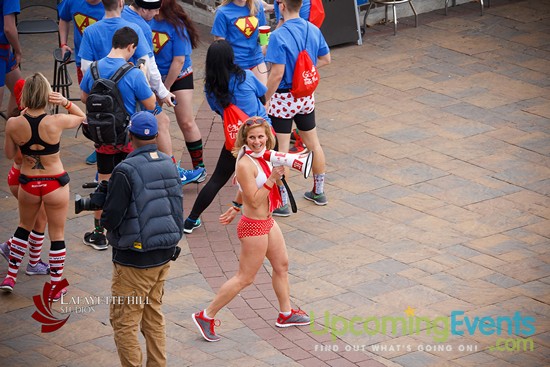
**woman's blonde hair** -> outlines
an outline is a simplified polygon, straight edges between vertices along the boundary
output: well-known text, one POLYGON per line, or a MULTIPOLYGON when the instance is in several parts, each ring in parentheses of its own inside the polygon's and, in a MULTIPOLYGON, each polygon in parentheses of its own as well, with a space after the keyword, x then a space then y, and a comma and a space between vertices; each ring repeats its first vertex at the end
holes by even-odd
POLYGON ((49 96, 52 91, 49 81, 45 77, 42 73, 37 72, 30 76, 26 78, 22 93, 21 101, 22 107, 26 107, 30 109, 44 109, 48 106, 49 102, 48 103, 49 96))
POLYGON ((236 158, 242 146, 246 145, 247 136, 250 130, 257 127, 263 127, 267 137, 266 148, 268 150, 274 149, 276 142, 275 136, 273 135, 271 125, 263 118, 258 116, 254 116, 247 119, 239 128, 236 139, 235 144, 232 150, 232 153, 236 158))
MULTIPOLYGON (((256 16, 259 8, 256 3, 257 0, 246 0, 246 5, 250 10, 250 16, 256 16)), ((233 2, 233 0, 222 0, 220 6, 223 6, 233 2)))

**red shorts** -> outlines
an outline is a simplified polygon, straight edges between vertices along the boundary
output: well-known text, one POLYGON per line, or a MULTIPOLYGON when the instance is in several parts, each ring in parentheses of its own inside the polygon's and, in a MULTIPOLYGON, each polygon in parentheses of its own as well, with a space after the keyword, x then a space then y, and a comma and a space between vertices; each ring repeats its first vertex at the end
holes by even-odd
POLYGON ((22 189, 30 194, 37 196, 43 196, 54 191, 59 188, 65 186, 69 181, 69 175, 65 172, 54 176, 28 176, 21 174, 19 181, 21 189, 22 189))
POLYGON ((18 186, 19 184, 20 169, 15 168, 12 164, 12 167, 8 174, 7 181, 9 186, 18 186))
POLYGON ((250 237, 257 236, 267 235, 270 231, 274 224, 274 219, 271 217, 265 220, 261 220, 251 219, 243 215, 242 215, 240 220, 237 226, 237 232, 238 238, 250 237))

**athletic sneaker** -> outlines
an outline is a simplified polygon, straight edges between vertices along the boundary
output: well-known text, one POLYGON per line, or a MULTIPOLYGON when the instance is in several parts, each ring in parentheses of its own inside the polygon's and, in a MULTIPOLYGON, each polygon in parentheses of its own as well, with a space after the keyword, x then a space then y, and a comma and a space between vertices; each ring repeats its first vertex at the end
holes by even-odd
POLYGON ((285 316, 280 312, 277 320, 275 324, 278 327, 301 326, 310 324, 310 319, 308 315, 304 311, 300 309, 297 310, 291 309, 291 313, 289 316, 285 316))
POLYGON ((194 229, 199 228, 202 224, 200 220, 200 218, 196 220, 193 220, 189 218, 187 218, 184 222, 184 233, 191 234, 194 229))
POLYGON ((95 149, 86 159, 86 164, 91 165, 92 165, 96 164, 97 160, 97 155, 95 149))
POLYGON ((207 172, 205 167, 196 166, 195 169, 196 170, 202 168, 203 170, 202 174, 201 175, 197 181, 195 182, 200 183, 204 181, 206 181, 205 180, 207 176, 207 172))
POLYGON ((293 147, 289 149, 289 152, 293 154, 300 154, 305 153, 307 152, 307 148, 303 141, 299 135, 296 135, 294 145, 293 147))
POLYGON ((0 253, 9 263, 9 260, 10 250, 7 242, 5 242, 0 244, 0 253))
POLYGON ((108 244, 105 235, 101 233, 95 231, 91 231, 93 232, 86 232, 83 239, 83 243, 94 248, 95 249, 101 251, 101 250, 105 250, 108 248, 108 244))
POLYGON ((0 285, 0 289, 4 291, 5 292, 12 292, 15 285, 15 283, 14 279, 10 277, 6 277, 0 285))
POLYGON ((274 210, 272 213, 273 216, 283 217, 287 217, 291 215, 291 211, 289 206, 290 205, 286 204, 285 205, 274 210))
POLYGON ((309 191, 304 193, 304 198, 310 201, 312 201, 317 205, 323 206, 327 204, 329 202, 328 201, 325 194, 324 193, 318 194, 314 194, 313 191, 309 191))
POLYGON ((39 260, 37 264, 33 267, 32 265, 28 264, 27 265, 26 271, 25 273, 30 276, 35 275, 45 275, 49 274, 50 270, 49 265, 45 263, 41 260, 39 260))
POLYGON ((182 185, 185 185, 194 182, 198 182, 198 181, 203 173, 204 172, 204 168, 198 168, 194 170, 187 170, 183 168, 180 167, 180 161, 176 166, 178 170, 180 177, 182 185))
POLYGON ((192 318, 195 324, 198 328, 200 332, 204 339, 210 342, 215 342, 220 340, 220 337, 215 334, 214 327, 220 325, 219 320, 210 319, 204 318, 204 311, 205 310, 192 314, 192 318), (219 324, 215 325, 217 320, 219 324))
POLYGON ((65 295, 67 292, 67 288, 64 288, 62 289, 54 295, 51 293, 50 292, 49 299, 50 301, 55 302, 59 301, 62 295, 65 295))
POLYGON ((297 137, 299 137, 299 133, 298 133, 297 129, 295 129, 291 131, 290 138, 290 142, 294 143, 295 142, 297 137))

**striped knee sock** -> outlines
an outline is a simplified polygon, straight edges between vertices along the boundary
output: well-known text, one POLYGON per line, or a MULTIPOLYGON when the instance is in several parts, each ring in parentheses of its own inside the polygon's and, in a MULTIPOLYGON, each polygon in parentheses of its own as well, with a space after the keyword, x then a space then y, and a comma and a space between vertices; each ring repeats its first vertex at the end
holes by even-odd
POLYGON ((20 227, 18 227, 14 235, 11 240, 10 252, 7 276, 13 278, 15 281, 17 278, 17 274, 21 263, 26 251, 28 244, 28 238, 30 232, 20 227))
POLYGON ((38 233, 33 230, 30 234, 28 239, 29 249, 29 264, 34 267, 39 262, 41 255, 41 251, 44 239, 44 233, 38 233))
POLYGON ((61 281, 63 273, 65 260, 66 256, 66 252, 65 241, 52 241, 50 250, 49 255, 50 273, 52 286, 54 286, 61 281))
POLYGON ((194 168, 197 167, 204 167, 203 158, 203 144, 202 139, 200 139, 194 142, 186 142, 186 146, 190 155, 192 161, 192 165, 194 168))

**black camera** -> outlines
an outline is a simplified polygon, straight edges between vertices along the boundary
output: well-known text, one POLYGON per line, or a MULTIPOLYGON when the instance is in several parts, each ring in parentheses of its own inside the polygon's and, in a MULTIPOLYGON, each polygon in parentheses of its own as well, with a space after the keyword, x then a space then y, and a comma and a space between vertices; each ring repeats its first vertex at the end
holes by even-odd
POLYGON ((108 181, 104 180, 99 182, 95 191, 89 195, 89 198, 84 198, 77 194, 76 193, 75 200, 75 215, 83 211, 90 211, 101 210, 104 205, 107 193, 108 187, 108 181))

